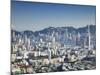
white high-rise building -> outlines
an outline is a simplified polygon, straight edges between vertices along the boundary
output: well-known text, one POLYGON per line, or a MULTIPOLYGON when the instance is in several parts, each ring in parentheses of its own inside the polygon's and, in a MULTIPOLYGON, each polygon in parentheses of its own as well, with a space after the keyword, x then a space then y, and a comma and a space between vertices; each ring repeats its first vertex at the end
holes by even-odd
POLYGON ((55 37, 52 37, 52 43, 55 44, 56 40, 55 42, 55 37))
POLYGON ((40 39, 40 43, 43 43, 43 41, 44 40, 40 39))
POLYGON ((13 37, 13 41, 16 41, 16 37, 15 32, 11 33, 14 35, 12 35, 13 37))
POLYGON ((80 41, 80 37, 81 37, 80 33, 78 31, 78 41, 80 41))
POLYGON ((27 40, 28 50, 30 50, 31 42, 29 37, 27 40))
POLYGON ((49 63, 51 60, 51 51, 49 47, 48 49, 48 57, 49 63))

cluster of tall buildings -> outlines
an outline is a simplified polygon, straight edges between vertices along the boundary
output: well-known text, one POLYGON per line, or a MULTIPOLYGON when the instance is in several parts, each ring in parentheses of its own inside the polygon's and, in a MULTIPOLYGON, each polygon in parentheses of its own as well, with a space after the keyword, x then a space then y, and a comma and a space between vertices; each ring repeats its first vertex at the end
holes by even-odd
MULTIPOLYGON (((63 32, 58 31, 60 32, 54 31, 50 31, 53 33, 48 32, 48 34, 39 33, 37 36, 33 35, 34 34, 29 35, 27 35, 31 33, 29 32, 27 32, 27 34, 16 32, 18 31, 12 31, 11 42, 12 43, 11 46, 11 57, 12 67, 12 71, 15 67, 16 70, 16 67, 20 69, 21 66, 22 68, 23 64, 25 68, 25 66, 29 66, 30 67, 29 71, 33 73, 34 71, 33 66, 32 66, 34 62, 39 62, 40 60, 42 64, 47 63, 48 63, 48 65, 52 63, 53 64, 55 64, 59 62, 59 64, 66 62, 66 61, 71 63, 72 62, 83 59, 83 58, 88 57, 95 57, 96 53, 95 55, 96 44, 95 46, 96 39, 95 41, 95 35, 91 34, 89 29, 88 27, 88 31, 89 30, 87 33, 83 33, 77 32, 77 35, 74 31, 72 32, 68 32, 68 29, 63 30, 66 32, 61 31, 63 32)), ((24 72, 27 73, 27 71, 24 72)), ((24 67, 23 69, 25 69, 24 67)), ((14 70, 13 72, 15 72, 14 70)))

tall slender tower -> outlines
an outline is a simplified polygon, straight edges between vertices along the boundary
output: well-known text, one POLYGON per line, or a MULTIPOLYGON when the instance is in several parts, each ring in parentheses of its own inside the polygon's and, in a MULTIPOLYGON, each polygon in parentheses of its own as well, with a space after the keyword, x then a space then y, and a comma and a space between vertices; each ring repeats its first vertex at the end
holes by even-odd
POLYGON ((90 32, 90 26, 88 24, 88 50, 92 49, 89 47, 91 47, 90 44, 91 46, 90 42, 91 44, 90 39, 91 41, 90 32))

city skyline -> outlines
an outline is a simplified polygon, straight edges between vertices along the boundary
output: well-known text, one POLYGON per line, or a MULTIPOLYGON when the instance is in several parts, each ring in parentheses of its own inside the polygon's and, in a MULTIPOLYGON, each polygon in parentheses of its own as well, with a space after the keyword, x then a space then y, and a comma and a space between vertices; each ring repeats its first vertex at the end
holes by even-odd
POLYGON ((95 20, 96 8, 95 6, 81 5, 77 5, 61 4, 49 3, 33 2, 28 2, 16 1, 12 1, 11 6, 12 7, 11 10, 12 15, 11 18, 11 28, 19 31, 29 30, 36 31, 41 30, 48 27, 66 27, 71 26, 77 28, 92 24, 95 25, 95 20))
POLYGON ((96 10, 95 6, 82 5, 62 4, 53 3, 33 2, 13 1, 11 3, 11 75, 22 74, 30 74, 41 73, 58 72, 69 71, 88 70, 95 70, 96 68, 96 24, 95 22, 96 10))

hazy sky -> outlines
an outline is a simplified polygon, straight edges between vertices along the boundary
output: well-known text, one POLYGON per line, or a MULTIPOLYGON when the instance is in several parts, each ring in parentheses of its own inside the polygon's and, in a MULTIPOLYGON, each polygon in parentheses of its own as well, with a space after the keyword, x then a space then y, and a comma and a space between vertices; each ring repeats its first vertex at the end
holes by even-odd
POLYGON ((41 3, 35 2, 28 2, 16 1, 12 1, 11 6, 11 25, 12 29, 14 29, 20 31, 28 30, 37 31, 47 27, 53 26, 51 27, 57 27, 72 26, 76 27, 76 28, 88 25, 89 24, 94 24, 95 26, 95 21, 96 7, 94 6, 90 6, 76 5, 60 4, 41 3))

